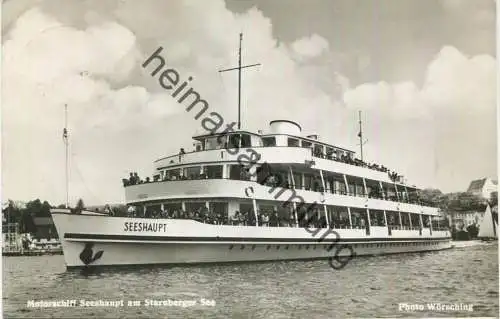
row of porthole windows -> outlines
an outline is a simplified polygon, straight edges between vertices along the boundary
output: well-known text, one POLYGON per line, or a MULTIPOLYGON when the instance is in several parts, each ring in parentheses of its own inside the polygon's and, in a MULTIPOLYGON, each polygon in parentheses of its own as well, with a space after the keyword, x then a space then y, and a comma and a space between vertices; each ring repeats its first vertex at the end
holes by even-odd
MULTIPOLYGON (((406 243, 389 243, 367 244, 352 244, 350 245, 353 249, 358 248, 373 248, 392 247, 415 246, 434 246, 440 244, 437 242, 426 242, 422 243, 418 242, 412 242, 406 243)), ((290 246, 299 248, 299 250, 303 248, 306 249, 312 249, 316 250, 319 245, 314 243, 314 245, 267 245, 266 248, 268 250, 272 249, 274 246, 277 251, 282 247, 287 251, 290 247, 290 246)), ((230 245, 228 250, 237 249, 245 249, 245 245, 230 245)), ((328 250, 331 245, 321 245, 322 249, 328 250)), ((253 250, 258 246, 254 244, 252 245, 247 245, 253 250)))

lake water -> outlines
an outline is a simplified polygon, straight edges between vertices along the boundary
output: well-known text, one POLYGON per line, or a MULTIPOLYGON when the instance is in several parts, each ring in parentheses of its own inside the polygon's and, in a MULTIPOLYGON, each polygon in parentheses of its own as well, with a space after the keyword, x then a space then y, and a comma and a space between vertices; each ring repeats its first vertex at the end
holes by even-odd
POLYGON ((76 271, 66 272, 62 256, 12 257, 3 257, 3 304, 4 318, 234 318, 307 318, 386 317, 455 317, 498 316, 499 311, 498 278, 498 244, 479 245, 436 252, 369 257, 361 257, 353 260, 342 270, 332 270, 325 261, 285 262, 231 265, 178 267, 173 268, 163 267, 123 270, 107 270, 89 275, 76 271), (28 308, 29 300, 38 301, 77 300, 77 307, 28 308), (80 307, 81 299, 91 301, 110 301, 123 300, 125 306, 111 307, 80 307), (196 305, 190 306, 186 301, 183 307, 179 305, 145 306, 146 300, 196 301, 196 305), (430 310, 426 307, 429 303, 455 305, 455 310, 430 310), (414 310, 399 310, 401 303, 409 303, 414 310), (128 305, 129 301, 141 301, 141 306, 128 305), (460 305, 474 305, 471 312, 460 305))

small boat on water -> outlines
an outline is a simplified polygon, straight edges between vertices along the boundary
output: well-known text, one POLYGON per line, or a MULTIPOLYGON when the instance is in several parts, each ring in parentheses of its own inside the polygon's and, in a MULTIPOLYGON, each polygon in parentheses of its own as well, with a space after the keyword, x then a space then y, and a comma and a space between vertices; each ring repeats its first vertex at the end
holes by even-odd
POLYGON ((479 226, 479 229, 478 238, 482 240, 483 241, 491 241, 498 240, 498 226, 492 215, 490 206, 488 205, 485 212, 484 216, 479 226))

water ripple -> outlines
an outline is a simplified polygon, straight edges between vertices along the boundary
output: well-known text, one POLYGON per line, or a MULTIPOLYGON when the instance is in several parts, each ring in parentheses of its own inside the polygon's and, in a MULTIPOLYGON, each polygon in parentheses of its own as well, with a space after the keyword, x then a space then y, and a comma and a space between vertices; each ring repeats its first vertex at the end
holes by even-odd
POLYGON ((499 310, 498 301, 498 245, 486 245, 436 252, 357 258, 341 271, 332 270, 325 261, 286 262, 190 267, 155 267, 139 269, 127 269, 105 270, 90 274, 65 271, 62 256, 16 257, 3 257, 4 272, 3 301, 5 317, 14 318, 36 317, 41 318, 219 318, 223 317, 240 318, 278 318, 387 317, 433 317, 496 316, 499 310), (127 306, 115 308, 93 307, 35 309, 26 307, 28 300, 58 300, 62 299, 109 300, 139 301, 152 300, 196 300, 198 304, 191 307, 165 307, 127 306), (402 312, 398 310, 399 304, 404 302, 414 304, 442 303, 453 304, 474 304, 474 311, 430 311, 402 312), (217 302, 214 307, 200 305, 202 298, 217 302))

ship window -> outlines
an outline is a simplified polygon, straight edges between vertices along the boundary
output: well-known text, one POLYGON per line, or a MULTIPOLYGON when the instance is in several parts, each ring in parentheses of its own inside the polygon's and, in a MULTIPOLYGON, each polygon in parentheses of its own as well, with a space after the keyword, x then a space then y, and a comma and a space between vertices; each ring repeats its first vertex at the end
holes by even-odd
POLYGON ((321 157, 325 156, 324 155, 323 150, 323 146, 318 144, 315 144, 314 147, 314 156, 321 157))
POLYGON ((260 215, 266 213, 270 216, 272 215, 275 209, 276 208, 272 205, 270 205, 258 204, 258 211, 260 215))
POLYGON ((233 134, 229 136, 228 148, 239 148, 240 142, 240 134, 233 134))
POLYGON ((225 137, 210 137, 205 140, 205 150, 208 150, 219 149, 223 148, 225 137))
POLYGON ((183 168, 183 176, 184 176, 189 179, 199 179, 200 177, 201 168, 200 166, 197 166, 193 167, 183 168))
POLYGON ((305 190, 310 190, 311 188, 312 180, 312 176, 307 174, 305 175, 304 176, 304 186, 305 190))
POLYGON ((264 137, 262 138, 263 146, 266 147, 271 147, 276 146, 276 138, 274 137, 264 137))
POLYGON ((185 208, 188 213, 193 213, 197 211, 199 212, 201 209, 206 207, 205 204, 205 202, 185 202, 185 208))
POLYGON ((423 226, 427 228, 429 227, 429 217, 428 215, 424 215, 422 216, 423 226))
POLYGON ((223 166, 221 165, 212 165, 210 166, 206 166, 205 169, 205 173, 209 179, 218 179, 223 177, 223 166))
POLYGON ((242 166, 238 164, 239 165, 230 165, 230 174, 229 178, 235 180, 250 180, 250 174, 248 170, 242 166))
POLYGON ((164 203, 164 210, 169 213, 177 210, 181 210, 182 209, 182 205, 179 201, 178 203, 164 203))
POLYGON ((332 159, 334 158, 334 154, 335 152, 333 148, 331 147, 327 147, 326 150, 326 156, 328 159, 332 159))
POLYGON ((168 180, 178 180, 180 176, 180 169, 171 169, 173 170, 169 170, 165 171, 165 179, 168 180))
POLYGON ((241 134, 241 148, 251 147, 251 136, 247 134, 241 134))
POLYGON ((310 148, 312 147, 312 143, 304 140, 302 140, 302 147, 306 148, 310 148))
POLYGON ((202 150, 203 150, 203 146, 202 143, 195 143, 195 148, 196 152, 198 152, 202 150))
POLYGON ((302 174, 293 172, 293 176, 294 180, 295 188, 301 189, 303 188, 302 181, 302 174))
POLYGON ((299 140, 297 139, 292 138, 288 138, 288 146, 291 147, 299 147, 300 145, 299 140))
POLYGON ((224 216, 226 216, 228 212, 228 203, 222 202, 209 202, 209 211, 217 214, 219 213, 223 215, 224 216))
POLYGON ((249 216, 249 214, 253 214, 253 204, 244 203, 240 203, 239 206, 239 212, 244 214, 248 214, 246 215, 249 216))
POLYGON ((354 196, 356 195, 355 190, 355 185, 353 184, 348 184, 349 190, 349 194, 354 196))
POLYGON ((356 191, 356 195, 363 196, 364 196, 364 186, 362 185, 355 185, 356 191))

